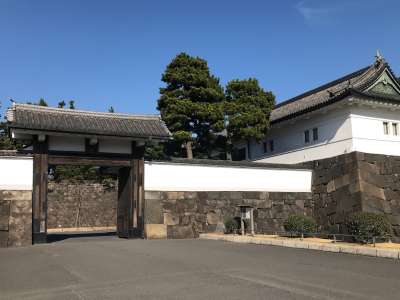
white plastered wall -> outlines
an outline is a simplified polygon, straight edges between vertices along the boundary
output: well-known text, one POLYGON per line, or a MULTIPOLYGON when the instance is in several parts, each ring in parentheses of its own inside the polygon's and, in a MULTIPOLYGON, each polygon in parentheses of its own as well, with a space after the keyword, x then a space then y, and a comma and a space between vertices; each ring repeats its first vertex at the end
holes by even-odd
POLYGON ((104 153, 119 153, 130 154, 131 152, 131 142, 127 140, 109 139, 100 139, 99 142, 99 152, 104 153))
POLYGON ((81 137, 76 137, 54 136, 49 136, 49 150, 56 151, 85 151, 85 139, 81 137))
POLYGON ((305 170, 267 168, 236 167, 182 164, 150 162, 145 162, 145 190, 160 191, 258 191, 291 192, 311 192, 311 188, 312 170, 305 170))
POLYGON ((7 157, 0 157, 0 190, 32 190, 33 184, 33 158, 7 157))
POLYGON ((353 151, 377 154, 400 156, 400 135, 393 135, 392 123, 398 123, 398 129, 400 132, 400 111, 398 110, 394 111, 387 108, 367 106, 360 106, 358 107, 352 107, 351 112, 352 133, 353 139, 353 151), (385 136, 383 128, 383 122, 389 122, 389 134, 385 136))
POLYGON ((263 151, 263 144, 252 143, 252 159, 258 162, 272 163, 293 164, 336 156, 352 151, 352 132, 349 108, 345 106, 325 112, 311 115, 306 119, 302 119, 290 122, 290 121, 283 125, 272 127, 265 141, 274 140, 274 151, 265 153, 263 151), (304 143, 304 130, 310 130, 310 143, 304 143), (318 127, 318 140, 313 142, 312 129, 318 127))

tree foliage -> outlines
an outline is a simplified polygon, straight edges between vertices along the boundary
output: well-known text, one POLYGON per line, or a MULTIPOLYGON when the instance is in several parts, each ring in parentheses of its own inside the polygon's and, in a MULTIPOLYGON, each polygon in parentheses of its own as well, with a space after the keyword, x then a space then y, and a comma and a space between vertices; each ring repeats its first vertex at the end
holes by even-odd
MULTIPOLYGON (((1 113, 0 115, 0 150, 15 150, 16 148, 16 147, 9 137, 7 129, 7 124, 6 122, 1 120, 2 118, 1 113)), ((1 108, 1 101, 0 103, 0 110, 1 108)))
POLYGON ((317 227, 316 222, 312 217, 301 215, 290 215, 284 223, 284 227, 286 231, 297 234, 312 233, 316 231, 317 227))
POLYGON ((75 101, 71 100, 69 102, 69 109, 75 109, 75 101))
POLYGON ((354 214, 349 217, 346 223, 349 233, 355 236, 355 240, 359 242, 366 243, 371 242, 373 237, 378 237, 389 238, 392 230, 391 225, 389 221, 385 215, 367 212, 359 212, 354 214))
POLYGON ((6 122, 0 122, 0 150, 15 150, 17 147, 11 140, 9 137, 7 130, 7 126, 6 122))
POLYGON ((236 140, 244 140, 249 143, 252 140, 259 141, 264 138, 269 128, 269 119, 270 113, 274 106, 275 102, 275 97, 272 92, 266 91, 260 87, 257 79, 250 78, 243 80, 233 80, 227 83, 225 94, 226 96, 226 101, 225 108, 226 112, 229 117, 228 133, 231 139, 236 140))
POLYGON ((38 102, 29 102, 31 101, 25 102, 28 104, 42 106, 46 106, 47 108, 48 104, 43 98, 40 98, 38 102))
POLYGON ((175 141, 180 145, 185 145, 188 157, 191 158, 191 148, 193 143, 193 152, 196 157, 207 157, 211 155, 212 143, 215 139, 218 132, 222 130, 222 118, 223 112, 221 104, 224 99, 223 89, 219 83, 219 79, 211 74, 206 61, 198 57, 194 57, 190 56, 185 53, 180 53, 170 62, 162 76, 162 81, 166 83, 166 87, 160 89, 160 97, 158 101, 158 108, 163 119, 172 133, 175 141))
POLYGON ((270 92, 265 91, 260 87, 257 79, 251 78, 246 80, 233 80, 228 83, 226 89, 226 98, 227 102, 226 107, 227 114, 229 115, 229 131, 234 139, 242 139, 247 140, 251 139, 260 140, 265 137, 266 132, 269 127, 269 115, 275 104, 275 96, 270 92))

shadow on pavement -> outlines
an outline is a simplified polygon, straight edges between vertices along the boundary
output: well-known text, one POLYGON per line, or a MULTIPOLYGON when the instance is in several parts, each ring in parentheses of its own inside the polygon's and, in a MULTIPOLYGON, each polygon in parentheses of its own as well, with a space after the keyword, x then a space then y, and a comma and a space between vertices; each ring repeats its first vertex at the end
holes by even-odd
POLYGON ((76 240, 84 238, 88 238, 107 237, 116 237, 116 233, 115 231, 113 232, 70 232, 56 233, 52 233, 47 235, 47 242, 49 243, 53 243, 71 239, 71 241, 75 239, 76 240))

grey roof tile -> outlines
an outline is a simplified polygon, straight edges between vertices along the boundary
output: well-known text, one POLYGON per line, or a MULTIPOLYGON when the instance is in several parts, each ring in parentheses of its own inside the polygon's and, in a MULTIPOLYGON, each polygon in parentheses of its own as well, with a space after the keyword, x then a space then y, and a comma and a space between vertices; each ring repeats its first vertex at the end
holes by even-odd
POLYGON ((380 62, 364 68, 331 82, 314 89, 288 100, 278 104, 271 113, 270 119, 272 123, 276 123, 317 108, 321 106, 337 100, 340 95, 345 93, 350 90, 355 90, 362 91, 380 75, 384 69, 390 67, 384 62, 380 62))
POLYGON ((159 116, 140 115, 136 115, 113 113, 106 113, 66 109, 54 108, 32 105, 14 103, 7 113, 7 118, 10 128, 17 128, 30 130, 47 131, 54 131, 66 133, 75 133, 93 135, 101 135, 122 137, 141 138, 169 139, 171 134, 166 126, 159 116))

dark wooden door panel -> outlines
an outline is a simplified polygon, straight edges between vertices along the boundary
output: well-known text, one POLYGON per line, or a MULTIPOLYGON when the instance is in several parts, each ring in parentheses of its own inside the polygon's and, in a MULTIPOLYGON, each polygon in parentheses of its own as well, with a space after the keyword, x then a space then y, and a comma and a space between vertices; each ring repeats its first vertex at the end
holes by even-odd
POLYGON ((118 237, 125 238, 129 238, 129 227, 131 204, 131 195, 130 172, 130 168, 123 167, 119 171, 118 185, 117 220, 117 233, 118 237))

